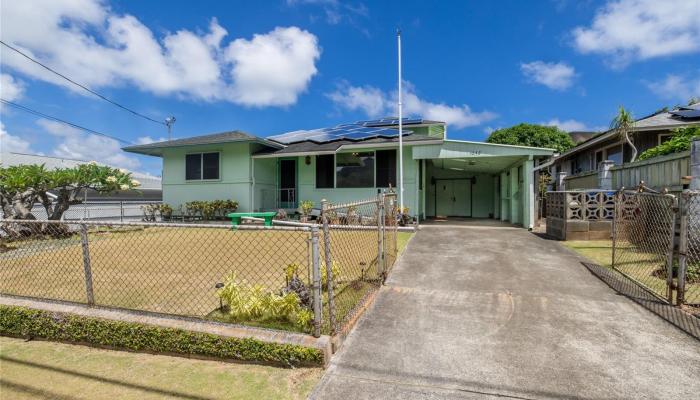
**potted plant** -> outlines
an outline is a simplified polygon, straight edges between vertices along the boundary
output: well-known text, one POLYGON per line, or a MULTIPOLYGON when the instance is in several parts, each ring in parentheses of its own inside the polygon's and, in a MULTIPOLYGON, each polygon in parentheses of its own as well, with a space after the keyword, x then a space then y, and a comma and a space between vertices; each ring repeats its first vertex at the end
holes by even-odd
POLYGON ((301 215, 300 218, 300 222, 301 222, 305 223, 309 221, 309 215, 314 207, 314 203, 312 201, 306 200, 301 202, 299 207, 301 215))
POLYGON ((399 220, 398 222, 400 226, 404 226, 408 225, 411 221, 411 219, 408 213, 410 208, 406 207, 402 207, 404 208, 399 209, 399 220))

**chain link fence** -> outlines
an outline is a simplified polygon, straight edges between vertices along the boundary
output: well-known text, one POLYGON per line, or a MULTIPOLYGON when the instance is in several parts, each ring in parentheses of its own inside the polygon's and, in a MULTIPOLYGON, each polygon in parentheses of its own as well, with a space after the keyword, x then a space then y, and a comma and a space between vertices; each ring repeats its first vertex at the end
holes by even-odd
POLYGON ((674 197, 670 195, 631 191, 621 191, 616 194, 613 242, 613 268, 659 297, 671 302, 670 284, 672 280, 671 270, 673 262, 673 250, 675 231, 675 211, 676 201, 674 197))
POLYGON ((613 227, 613 252, 612 256, 613 268, 648 291, 669 304, 686 305, 700 305, 700 192, 684 191, 679 199, 674 195, 648 192, 642 190, 632 191, 623 190, 615 194, 615 215, 613 227))
POLYGON ((677 277, 678 304, 687 304, 700 306, 700 191, 684 191, 681 196, 680 224, 681 236, 679 247, 679 257, 677 277))
MULTIPOLYGON (((143 201, 88 201, 73 205, 63 214, 63 219, 73 221, 79 220, 102 221, 142 221, 146 216, 143 207, 155 204, 161 204, 160 201, 147 202, 143 201)), ((43 220, 48 218, 45 208, 40 204, 35 204, 32 210, 32 214, 38 219, 43 220)))
POLYGON ((346 332, 350 329, 374 292, 380 287, 396 258, 396 226, 395 193, 380 194, 375 198, 364 201, 340 204, 323 203, 320 221, 323 227, 323 249, 322 276, 324 283, 324 308, 328 310, 327 329, 334 334, 346 332))
POLYGON ((320 225, 278 221, 270 228, 257 224, 245 224, 237 226, 214 224, 84 221, 0 220, 0 293, 4 294, 213 320, 221 322, 311 333, 315 335, 341 332, 348 328, 382 282, 396 257, 396 225, 395 194, 381 194, 375 199, 353 203, 333 205, 325 203, 320 225))

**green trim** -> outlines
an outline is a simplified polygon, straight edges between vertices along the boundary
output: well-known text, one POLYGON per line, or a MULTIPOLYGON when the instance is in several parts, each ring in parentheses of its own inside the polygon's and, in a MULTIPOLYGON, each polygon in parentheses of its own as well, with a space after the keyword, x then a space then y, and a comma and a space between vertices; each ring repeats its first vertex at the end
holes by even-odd
POLYGON ((22 307, 0 305, 0 335, 16 337, 36 337, 52 340, 126 349, 127 350, 160 353, 173 353, 187 355, 197 355, 225 359, 232 359, 244 361, 279 364, 287 366, 302 365, 322 365, 324 356, 322 350, 296 345, 264 342, 253 338, 235 338, 171 328, 166 328, 143 324, 125 322, 31 309, 22 307))

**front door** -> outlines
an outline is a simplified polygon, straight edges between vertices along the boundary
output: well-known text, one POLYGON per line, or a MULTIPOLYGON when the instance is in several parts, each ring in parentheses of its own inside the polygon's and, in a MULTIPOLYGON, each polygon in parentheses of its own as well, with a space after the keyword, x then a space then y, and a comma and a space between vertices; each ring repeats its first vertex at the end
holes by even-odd
POLYGON ((292 209, 297 207, 297 190, 296 185, 297 181, 296 176, 297 176, 296 172, 297 166, 296 159, 281 159, 279 165, 280 168, 279 173, 280 178, 279 195, 280 202, 279 207, 285 209, 292 209))
POLYGON ((471 217, 471 179, 436 180, 436 217, 443 217, 454 216, 459 217, 471 217))

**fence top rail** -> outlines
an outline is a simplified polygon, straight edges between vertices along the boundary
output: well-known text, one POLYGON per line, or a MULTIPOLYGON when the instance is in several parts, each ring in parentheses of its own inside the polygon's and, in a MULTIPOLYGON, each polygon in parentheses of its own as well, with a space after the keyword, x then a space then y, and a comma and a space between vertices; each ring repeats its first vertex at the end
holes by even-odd
POLYGON ((338 204, 336 204, 326 203, 329 204, 327 208, 324 209, 326 210, 334 210, 344 208, 354 207, 364 205, 370 204, 374 204, 378 202, 378 198, 373 198, 365 200, 344 203, 338 204))
POLYGON ((302 231, 309 232, 313 227, 313 225, 295 226, 273 226, 251 225, 238 225, 235 229, 229 224, 207 224, 185 223, 138 222, 117 222, 93 221, 77 220, 73 221, 41 220, 0 219, 0 224, 33 224, 37 225, 44 224, 67 225, 105 226, 132 226, 155 227, 188 228, 227 229, 226 230, 262 230, 295 231, 302 231))
POLYGON ((550 193, 554 194, 559 193, 572 193, 576 194, 583 193, 601 193, 599 192, 608 193, 613 193, 617 191, 615 190, 599 189, 572 189, 574 190, 556 191, 547 191, 546 194, 550 194, 550 193))

